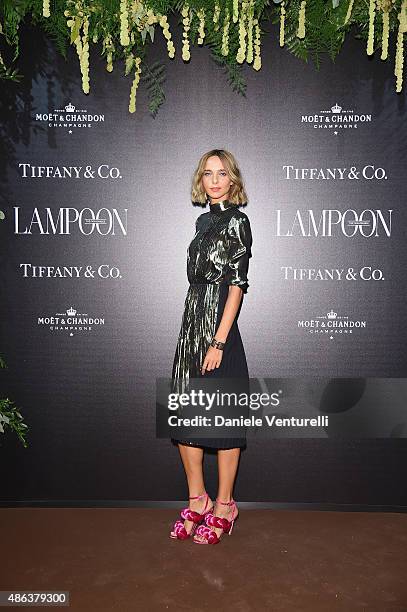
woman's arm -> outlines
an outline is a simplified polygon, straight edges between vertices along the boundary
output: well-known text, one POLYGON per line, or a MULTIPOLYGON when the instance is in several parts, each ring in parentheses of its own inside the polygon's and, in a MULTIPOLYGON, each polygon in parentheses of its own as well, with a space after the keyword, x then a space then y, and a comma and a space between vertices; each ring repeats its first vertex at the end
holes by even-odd
MULTIPOLYGON (((251 253, 252 237, 250 224, 248 216, 244 215, 236 219, 232 219, 228 228, 228 238, 230 243, 228 257, 229 260, 226 269, 225 279, 229 287, 229 292, 225 305, 221 321, 215 335, 216 340, 225 343, 240 305, 243 293, 246 293, 248 286, 247 275, 249 260, 251 253)), ((203 363, 201 367, 202 374, 215 368, 219 367, 222 359, 222 350, 210 346, 207 352, 203 363)))
MULTIPOLYGON (((226 342, 227 337, 231 328, 239 308, 243 293, 242 289, 236 285, 229 285, 229 291, 220 323, 215 335, 216 340, 223 342, 226 342)), ((210 346, 205 357, 201 370, 203 375, 207 371, 213 370, 215 367, 219 367, 222 359, 222 350, 210 346)))
POLYGON ((230 330, 239 308, 243 293, 242 289, 236 285, 229 285, 229 291, 227 299, 225 303, 223 314, 218 328, 216 332, 215 336, 218 341, 225 342, 228 336, 230 330))

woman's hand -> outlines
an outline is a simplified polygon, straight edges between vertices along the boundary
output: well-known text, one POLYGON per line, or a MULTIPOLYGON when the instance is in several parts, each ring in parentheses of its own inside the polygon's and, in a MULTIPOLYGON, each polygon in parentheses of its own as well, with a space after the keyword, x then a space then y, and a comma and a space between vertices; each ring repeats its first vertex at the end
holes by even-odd
POLYGON ((202 374, 205 374, 206 371, 210 371, 216 368, 218 368, 222 360, 222 356, 223 351, 214 347, 210 346, 206 354, 201 370, 202 374))

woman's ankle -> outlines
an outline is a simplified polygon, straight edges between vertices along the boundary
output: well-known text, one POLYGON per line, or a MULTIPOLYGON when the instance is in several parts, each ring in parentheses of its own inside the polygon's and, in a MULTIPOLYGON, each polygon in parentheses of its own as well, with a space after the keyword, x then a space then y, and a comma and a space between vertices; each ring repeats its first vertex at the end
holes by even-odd
POLYGON ((233 503, 233 497, 232 493, 228 494, 227 493, 225 494, 218 494, 216 498, 216 503, 221 504, 231 504, 232 501, 233 503))
POLYGON ((207 493, 205 489, 205 487, 203 490, 197 489, 193 489, 193 490, 189 492, 189 500, 192 501, 198 501, 203 499, 206 497, 207 493), (197 492, 197 491, 201 491, 202 492, 197 492))

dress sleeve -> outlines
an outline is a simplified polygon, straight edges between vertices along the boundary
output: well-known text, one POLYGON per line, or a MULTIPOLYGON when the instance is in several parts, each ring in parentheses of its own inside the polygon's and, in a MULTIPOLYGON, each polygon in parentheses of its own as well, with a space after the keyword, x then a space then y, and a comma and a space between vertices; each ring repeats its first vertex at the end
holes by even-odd
POLYGON ((228 229, 228 233, 230 242, 229 258, 227 266, 226 281, 228 285, 236 285, 240 287, 245 294, 249 286, 247 275, 249 263, 249 259, 251 256, 252 237, 250 223, 248 218, 245 214, 244 216, 232 219, 228 229))

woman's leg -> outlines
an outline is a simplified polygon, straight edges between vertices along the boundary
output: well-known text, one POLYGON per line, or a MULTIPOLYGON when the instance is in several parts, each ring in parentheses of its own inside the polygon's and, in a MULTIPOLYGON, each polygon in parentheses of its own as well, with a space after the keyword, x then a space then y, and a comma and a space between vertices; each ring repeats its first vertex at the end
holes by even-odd
MULTIPOLYGON (((224 502, 232 500, 233 488, 239 463, 241 448, 234 448, 232 449, 218 449, 218 493, 217 498, 224 502)), ((226 517, 229 521, 232 514, 232 508, 228 506, 220 504, 215 504, 214 515, 220 517, 226 517)), ((220 537, 222 529, 212 527, 216 534, 220 537)), ((195 539, 204 540, 202 536, 195 535, 195 539)))
POLYGON ((238 448, 224 450, 220 449, 218 451, 218 470, 219 474, 218 491, 217 497, 222 501, 229 501, 232 499, 233 489, 237 471, 241 449, 238 448))
MULTIPOLYGON (((178 444, 179 450, 183 464, 187 479, 189 492, 189 497, 193 497, 201 495, 205 492, 205 487, 203 473, 203 448, 186 445, 182 444, 178 444)), ((206 502, 206 498, 189 500, 189 507, 190 509, 201 513, 204 509, 206 502)), ((190 532, 194 522, 186 520, 184 524, 186 531, 190 532)), ((209 498, 207 508, 212 507, 212 502, 209 498)))

